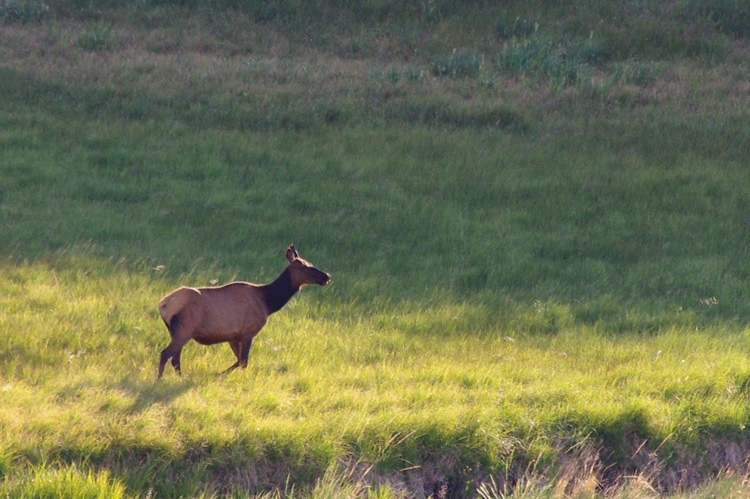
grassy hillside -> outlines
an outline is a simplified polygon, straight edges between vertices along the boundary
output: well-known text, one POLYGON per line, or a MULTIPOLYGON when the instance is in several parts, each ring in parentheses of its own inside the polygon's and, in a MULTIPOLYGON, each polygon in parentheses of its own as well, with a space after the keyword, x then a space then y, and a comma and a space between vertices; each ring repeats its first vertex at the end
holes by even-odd
POLYGON ((748 407, 750 182, 748 45, 750 9, 737 1, 405 2, 72 1, 5 0, 0 8, 0 491, 14 497, 446 497, 743 496, 747 491, 748 407), (328 288, 306 289, 272 319, 255 342, 247 370, 214 377, 233 362, 228 346, 186 346, 181 379, 170 370, 155 384, 156 363, 169 338, 155 308, 160 297, 176 286, 271 280, 284 268, 283 249, 293 241, 303 256, 334 276, 328 288))

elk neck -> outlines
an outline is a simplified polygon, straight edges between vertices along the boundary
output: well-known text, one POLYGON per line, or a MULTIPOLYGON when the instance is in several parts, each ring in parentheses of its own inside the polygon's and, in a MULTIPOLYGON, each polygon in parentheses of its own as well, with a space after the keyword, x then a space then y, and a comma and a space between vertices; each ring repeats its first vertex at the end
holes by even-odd
POLYGON ((260 287, 264 297, 269 314, 276 312, 279 310, 298 292, 299 288, 295 288, 292 284, 290 271, 287 267, 279 276, 278 278, 271 283, 260 287))

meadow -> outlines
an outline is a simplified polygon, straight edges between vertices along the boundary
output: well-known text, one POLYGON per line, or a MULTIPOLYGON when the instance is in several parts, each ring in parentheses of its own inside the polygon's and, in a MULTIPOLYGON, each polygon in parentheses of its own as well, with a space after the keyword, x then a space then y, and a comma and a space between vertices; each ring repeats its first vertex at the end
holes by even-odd
POLYGON ((493 498, 604 497, 747 497, 750 447, 750 259, 750 98, 750 7, 732 0, 417 2, 401 0, 319 1, 3 0, 0 7, 0 495, 11 497, 493 498), (175 286, 270 281, 285 267, 284 250, 292 242, 307 260, 334 277, 330 286, 306 288, 270 320, 253 345, 248 368, 217 377, 234 359, 228 346, 187 345, 179 378, 170 367, 156 383, 159 352, 170 340, 155 305, 175 286))

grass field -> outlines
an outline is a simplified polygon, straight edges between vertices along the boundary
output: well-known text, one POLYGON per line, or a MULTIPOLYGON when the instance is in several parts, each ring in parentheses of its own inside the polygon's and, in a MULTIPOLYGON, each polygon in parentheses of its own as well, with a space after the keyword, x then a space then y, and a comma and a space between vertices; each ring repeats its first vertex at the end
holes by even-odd
POLYGON ((750 261, 750 65, 750 8, 734 0, 487 2, 378 0, 349 2, 121 1, 0 0, 0 493, 13 497, 494 498, 601 497, 745 497, 750 453, 750 261), (306 289, 272 319, 254 343, 247 369, 216 377, 235 360, 228 346, 186 346, 180 378, 171 369, 156 383, 158 356, 170 339, 155 307, 161 297, 179 285, 208 285, 239 280, 268 283, 285 267, 284 250, 290 243, 334 280, 328 287, 306 289))

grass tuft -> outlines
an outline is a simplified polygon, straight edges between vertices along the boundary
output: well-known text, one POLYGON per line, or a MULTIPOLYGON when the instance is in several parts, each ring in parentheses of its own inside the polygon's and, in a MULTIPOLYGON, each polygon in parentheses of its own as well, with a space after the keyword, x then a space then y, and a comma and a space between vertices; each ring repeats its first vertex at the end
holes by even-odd
POLYGON ((73 465, 62 469, 55 469, 42 466, 23 474, 8 476, 0 486, 0 493, 4 493, 9 497, 19 498, 50 499, 63 497, 90 498, 107 498, 118 499, 127 497, 125 488, 119 480, 110 478, 108 471, 98 472, 80 470, 77 466, 73 465))

